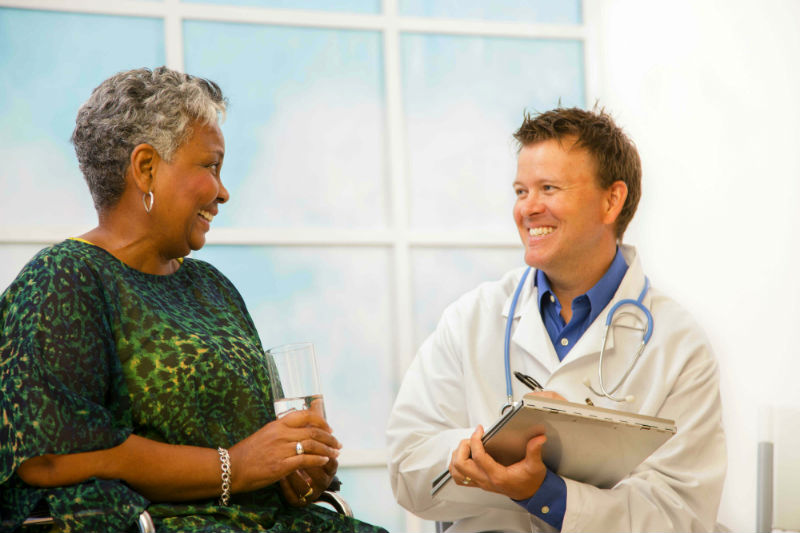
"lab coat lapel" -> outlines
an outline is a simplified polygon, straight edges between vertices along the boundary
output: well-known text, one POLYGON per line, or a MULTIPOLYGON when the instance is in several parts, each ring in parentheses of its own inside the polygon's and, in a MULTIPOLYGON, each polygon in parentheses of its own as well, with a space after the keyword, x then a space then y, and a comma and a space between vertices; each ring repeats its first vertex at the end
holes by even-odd
MULTIPOLYGON (((532 269, 527 279, 514 313, 515 322, 516 326, 512 333, 510 350, 512 359, 514 358, 515 345, 536 359, 551 373, 559 365, 559 360, 542 320, 538 307, 538 291, 534 284, 536 271, 532 269)), ((503 315, 507 319, 512 298, 510 296, 505 303, 503 315)))

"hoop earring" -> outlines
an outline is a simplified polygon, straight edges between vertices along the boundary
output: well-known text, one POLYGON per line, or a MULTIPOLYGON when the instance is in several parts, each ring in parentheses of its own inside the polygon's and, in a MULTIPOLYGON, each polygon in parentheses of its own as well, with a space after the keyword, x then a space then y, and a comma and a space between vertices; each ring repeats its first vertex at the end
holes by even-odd
POLYGON ((143 194, 142 199, 144 207, 146 213, 150 213, 154 204, 154 195, 151 189, 148 193, 143 194), (148 203, 148 196, 149 198, 149 206, 148 203))

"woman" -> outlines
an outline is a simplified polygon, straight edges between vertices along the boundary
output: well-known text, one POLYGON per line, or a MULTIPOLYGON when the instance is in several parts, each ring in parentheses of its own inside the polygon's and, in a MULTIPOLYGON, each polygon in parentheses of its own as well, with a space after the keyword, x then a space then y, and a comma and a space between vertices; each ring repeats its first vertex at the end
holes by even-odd
POLYGON ((241 297, 228 279, 207 263, 183 257, 204 245, 209 224, 230 195, 219 179, 225 148, 217 117, 225 112, 226 103, 217 84, 164 68, 124 71, 103 82, 79 111, 72 139, 98 214, 98 227, 42 251, 22 271, 0 300, 0 369, 2 373, 0 479, 0 530, 14 530, 42 498, 64 530, 126 531, 146 507, 160 531, 372 531, 377 529, 308 504, 333 482, 340 446, 324 419, 310 412, 293 413, 276 420, 259 338, 241 297))

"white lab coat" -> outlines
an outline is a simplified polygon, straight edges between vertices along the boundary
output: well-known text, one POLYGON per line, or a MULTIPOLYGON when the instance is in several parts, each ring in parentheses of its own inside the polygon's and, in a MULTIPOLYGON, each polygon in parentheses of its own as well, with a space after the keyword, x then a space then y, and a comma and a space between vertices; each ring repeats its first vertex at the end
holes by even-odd
MULTIPOLYGON (((582 402, 588 397, 597 405, 676 420, 677 433, 625 479, 609 490, 566 479, 568 501, 561 531, 707 531, 714 528, 727 464, 725 441, 721 420, 717 364, 705 336, 690 316, 672 300, 651 287, 643 301, 654 317, 654 328, 651 340, 618 395, 635 395, 633 403, 618 403, 592 394, 582 382, 588 376, 597 390, 597 367, 605 317, 611 306, 622 298, 637 299, 646 281, 635 248, 622 245, 623 255, 630 266, 613 299, 561 362, 557 357, 538 310, 533 270, 529 276, 516 308, 510 353, 512 371, 519 370, 571 401, 582 402)), ((524 268, 507 273, 500 281, 482 284, 447 307, 435 332, 421 346, 404 379, 388 423, 389 469, 394 495, 401 505, 423 518, 456 522, 449 531, 547 531, 553 528, 508 499, 476 488, 458 487, 447 498, 431 496, 431 481, 449 465, 451 454, 461 439, 467 438, 478 424, 489 426, 499 417, 499 410, 506 400, 502 341, 511 299, 524 268)), ((616 383, 634 355, 641 337, 619 335, 608 340, 604 362, 606 388, 616 383)), ((514 400, 529 391, 513 378, 514 400)))

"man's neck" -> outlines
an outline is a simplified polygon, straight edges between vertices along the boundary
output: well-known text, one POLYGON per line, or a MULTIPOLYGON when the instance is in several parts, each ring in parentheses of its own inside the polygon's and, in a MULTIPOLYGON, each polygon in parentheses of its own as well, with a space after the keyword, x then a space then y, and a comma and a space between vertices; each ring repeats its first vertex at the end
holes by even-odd
POLYGON ((603 253, 597 255, 594 261, 584 263, 578 268, 574 270, 575 275, 569 276, 553 276, 546 272, 551 289, 561 305, 561 315, 566 324, 572 319, 572 303, 574 299, 586 293, 599 282, 608 270, 615 257, 617 248, 615 243, 603 253))

